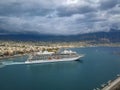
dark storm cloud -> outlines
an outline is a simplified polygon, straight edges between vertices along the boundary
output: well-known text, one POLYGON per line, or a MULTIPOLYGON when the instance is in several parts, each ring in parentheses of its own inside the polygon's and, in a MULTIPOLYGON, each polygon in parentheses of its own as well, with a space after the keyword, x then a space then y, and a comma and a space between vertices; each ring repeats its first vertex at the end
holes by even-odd
POLYGON ((119 3, 120 3, 120 1, 118 0, 101 0, 100 3, 100 9, 104 10, 113 8, 114 7, 119 3))
POLYGON ((24 33, 33 32, 43 34, 53 34, 62 35, 79 34, 92 32, 105 31, 109 31, 111 27, 117 27, 117 29, 120 29, 120 1, 118 0, 18 0, 20 1, 12 0, 1 0, 0 3, 0 33, 6 32, 11 33, 11 32, 16 33, 24 33))

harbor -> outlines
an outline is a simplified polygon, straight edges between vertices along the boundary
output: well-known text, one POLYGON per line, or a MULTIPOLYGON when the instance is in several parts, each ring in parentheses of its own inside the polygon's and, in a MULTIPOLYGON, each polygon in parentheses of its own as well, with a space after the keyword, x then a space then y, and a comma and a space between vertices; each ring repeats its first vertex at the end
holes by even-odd
POLYGON ((10 65, 2 67, 0 67, 0 90, 62 90, 92 90, 97 87, 100 88, 102 84, 106 83, 110 80, 114 80, 117 74, 119 74, 120 72, 119 67, 120 69, 120 60, 118 55, 110 53, 114 51, 119 51, 120 49, 119 47, 87 47, 83 48, 71 48, 72 51, 75 51, 79 53, 77 54, 85 54, 85 56, 78 61, 62 62, 52 63, 32 64, 23 65, 22 62, 18 66, 18 61, 23 61, 23 62, 27 60, 27 57, 23 56, 21 57, 15 57, 15 59, 5 59, 6 64, 12 64, 17 63, 14 65, 10 65), (10 63, 6 62, 9 61, 10 63))
POLYGON ((120 0, 0 0, 0 90, 120 90, 120 0))
MULTIPOLYGON (((77 42, 79 43, 74 42, 66 43, 59 43, 41 42, 37 43, 39 42, 18 42, 8 41, 10 42, 5 41, 1 43, 0 46, 0 59, 3 63, 3 64, 8 66, 9 65, 27 65, 31 63, 19 62, 14 61, 12 62, 6 62, 6 59, 10 61, 11 61, 13 60, 9 58, 15 58, 22 57, 27 55, 28 57, 31 54, 38 53, 36 52, 41 52, 41 51, 43 52, 47 50, 47 51, 51 52, 55 52, 55 53, 60 51, 60 49, 65 48, 65 49, 70 48, 82 48, 80 49, 88 47, 90 48, 91 46, 91 48, 95 47, 99 47, 99 45, 91 45, 86 43, 86 44, 82 42, 77 42)), ((103 84, 101 85, 102 89, 98 88, 92 89, 95 90, 120 90, 116 88, 119 88, 120 84, 120 77, 117 78, 117 79, 113 81, 110 80, 106 83, 108 84, 103 84)), ((119 56, 119 52, 118 51, 120 50, 115 50, 117 51, 113 51, 112 54, 115 55, 119 56)), ((40 63, 44 62, 58 62, 58 60, 56 61, 54 59, 53 61, 51 60, 47 61, 43 61, 41 62, 40 60, 40 63)), ((106 48, 107 47, 114 47, 112 48, 117 47, 113 45, 111 46, 106 46, 107 44, 106 45, 104 43, 103 47, 105 45, 106 48)), ((60 61, 65 61, 63 60, 59 60, 60 61)), ((119 46, 117 43, 118 47, 119 49, 119 46)), ((94 51, 98 51, 97 49, 94 51)), ((34 62, 37 63, 39 62, 34 62)), ((100 46, 102 46, 101 44, 100 46)))

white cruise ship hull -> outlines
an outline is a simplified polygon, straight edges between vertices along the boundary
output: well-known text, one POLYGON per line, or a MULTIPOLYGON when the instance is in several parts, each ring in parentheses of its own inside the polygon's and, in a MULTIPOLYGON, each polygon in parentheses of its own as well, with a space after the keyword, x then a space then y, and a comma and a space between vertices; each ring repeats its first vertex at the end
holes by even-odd
POLYGON ((79 57, 70 58, 66 58, 58 59, 46 60, 39 60, 29 61, 25 61, 25 64, 31 64, 40 63, 44 63, 57 62, 70 61, 74 61, 79 59, 84 56, 77 56, 79 57))

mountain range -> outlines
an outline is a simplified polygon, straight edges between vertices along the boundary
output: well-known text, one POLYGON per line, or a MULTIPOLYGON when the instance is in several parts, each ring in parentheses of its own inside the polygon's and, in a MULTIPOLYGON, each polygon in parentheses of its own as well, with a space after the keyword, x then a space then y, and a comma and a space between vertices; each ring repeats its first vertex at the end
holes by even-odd
MULTIPOLYGON (((40 34, 42 35, 38 34, 34 34, 36 33, 30 34, 32 33, 28 34, 17 34, 19 33, 15 34, 17 33, 13 34, 12 33, 6 34, 0 34, 0 40, 8 40, 23 41, 51 41, 53 42, 62 41, 66 42, 64 41, 68 42, 75 41, 87 41, 100 42, 98 43, 105 42, 120 42, 120 30, 112 29, 108 32, 100 32, 88 33, 84 34, 72 35, 65 36, 61 35, 48 35, 40 34)), ((5 33, 5 31, 2 32, 5 33)))

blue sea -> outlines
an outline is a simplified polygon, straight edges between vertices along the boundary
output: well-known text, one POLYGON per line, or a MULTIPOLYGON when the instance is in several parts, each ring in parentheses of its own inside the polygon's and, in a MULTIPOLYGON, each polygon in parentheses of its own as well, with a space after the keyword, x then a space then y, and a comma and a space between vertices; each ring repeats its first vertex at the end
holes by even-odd
MULTIPOLYGON (((84 48, 72 48, 73 51, 75 51, 80 54, 85 54, 85 56, 78 61, 63 62, 51 63, 38 64, 28 65, 11 65, 5 66, 0 68, 0 90, 93 90, 93 89, 98 87, 99 89, 101 86, 101 84, 106 83, 110 80, 111 80, 115 79, 117 74, 120 74, 120 47, 86 47, 84 48)), ((11 60, 15 62, 21 62, 25 61, 28 57, 26 56, 22 56, 24 57, 11 58, 10 60, 11 60)), ((6 58, 6 62, 9 61, 9 59, 7 59, 6 58)))

